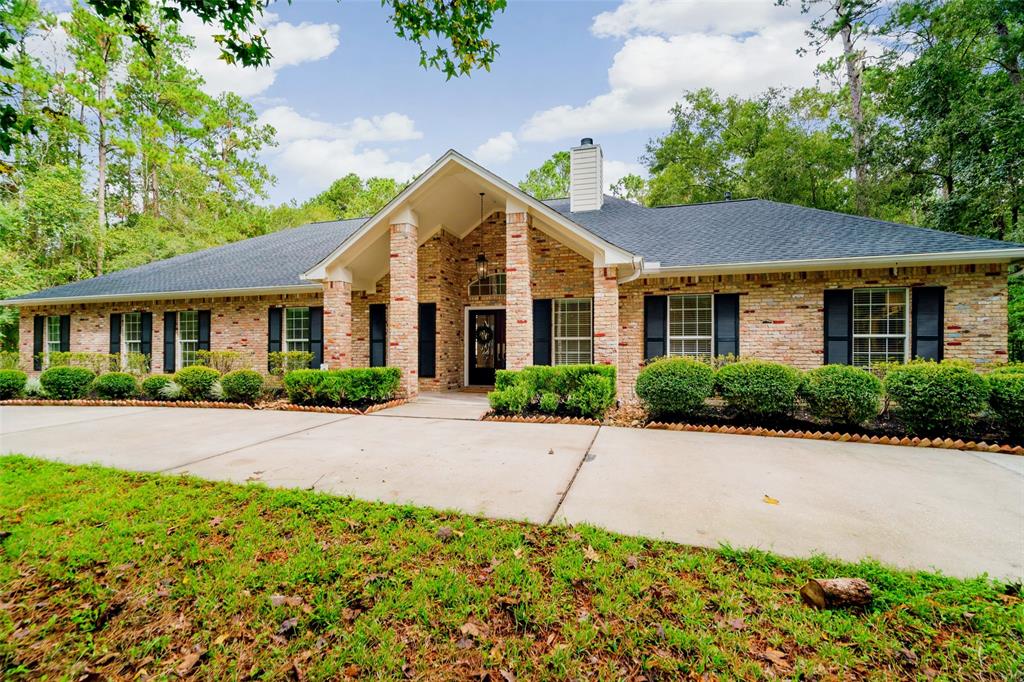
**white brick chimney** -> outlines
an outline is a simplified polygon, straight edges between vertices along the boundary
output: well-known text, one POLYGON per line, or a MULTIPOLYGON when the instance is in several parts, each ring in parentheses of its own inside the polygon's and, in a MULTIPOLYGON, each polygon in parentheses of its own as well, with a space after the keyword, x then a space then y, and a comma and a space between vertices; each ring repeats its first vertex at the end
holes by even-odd
POLYGON ((594 145, 592 138, 583 138, 578 146, 570 149, 570 212, 577 212, 599 210, 603 203, 603 155, 600 145, 594 145))

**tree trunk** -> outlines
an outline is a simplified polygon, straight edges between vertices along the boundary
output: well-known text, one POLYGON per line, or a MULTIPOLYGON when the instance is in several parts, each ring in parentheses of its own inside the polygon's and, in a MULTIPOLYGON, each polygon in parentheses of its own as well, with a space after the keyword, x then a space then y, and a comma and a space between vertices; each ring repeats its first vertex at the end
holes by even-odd
POLYGON ((866 605, 871 602, 873 596, 869 584, 864 580, 857 578, 839 578, 835 579, 811 579, 801 588, 800 593, 802 600, 807 604, 819 609, 827 609, 866 605))
MULTIPOLYGON (((867 215, 868 211, 866 191, 867 173, 863 150, 864 146, 863 133, 863 92, 862 71, 863 53, 854 48, 852 17, 847 16, 841 31, 844 59, 850 96, 851 114, 851 137, 855 166, 855 204, 857 212, 861 215, 867 215)), ((843 17, 846 10, 844 0, 837 0, 836 9, 838 16, 843 17)))
POLYGON ((105 127, 106 122, 105 105, 107 82, 106 75, 99 81, 97 106, 98 118, 97 173, 98 238, 97 243, 97 275, 103 275, 105 252, 106 220, 106 177, 107 173, 105 127))

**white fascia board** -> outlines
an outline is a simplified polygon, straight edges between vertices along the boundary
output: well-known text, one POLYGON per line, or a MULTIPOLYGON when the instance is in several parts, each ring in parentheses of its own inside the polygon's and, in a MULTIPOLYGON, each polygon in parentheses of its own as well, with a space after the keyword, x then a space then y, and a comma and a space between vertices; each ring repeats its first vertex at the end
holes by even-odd
POLYGON ((241 296, 250 296, 310 293, 323 292, 323 287, 319 284, 270 287, 162 292, 60 297, 0 300, 0 305, 23 307, 33 307, 45 305, 126 302, 160 300, 170 300, 194 298, 217 298, 241 296))
POLYGON ((633 254, 604 240, 521 190, 517 187, 454 150, 449 150, 413 182, 348 237, 329 255, 309 270, 301 275, 300 279, 318 281, 325 279, 327 266, 343 254, 353 244, 369 232, 409 196, 429 181, 449 162, 457 163, 466 169, 477 174, 509 194, 527 207, 530 212, 574 234, 603 252, 605 265, 627 264, 635 261, 633 254))
POLYGON ((1024 259, 1024 248, 969 251, 841 258, 735 263, 705 265, 666 267, 650 263, 644 265, 641 277, 666 277, 711 274, 732 274, 840 269, 896 267, 909 267, 913 266, 981 263, 1012 263, 1024 259))

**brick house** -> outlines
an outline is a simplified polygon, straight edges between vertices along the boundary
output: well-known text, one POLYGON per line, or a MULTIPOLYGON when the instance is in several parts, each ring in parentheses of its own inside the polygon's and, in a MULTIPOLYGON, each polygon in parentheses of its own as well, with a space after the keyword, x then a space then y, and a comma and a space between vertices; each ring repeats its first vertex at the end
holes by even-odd
POLYGON ((620 399, 632 399, 634 381, 645 359, 665 355, 736 355, 780 361, 807 369, 826 363, 868 364, 913 358, 962 358, 978 364, 1006 361, 1009 265, 1024 259, 1024 246, 761 200, 741 200, 648 209, 602 194, 602 149, 586 138, 571 151, 570 198, 540 202, 456 152, 449 151, 373 217, 307 225, 17 297, 2 303, 20 307, 20 357, 25 368, 42 369, 48 352, 60 350, 150 354, 153 371, 172 372, 194 361, 196 349, 248 351, 261 368, 273 350, 308 350, 315 366, 338 367, 391 365, 402 368, 405 394, 493 384, 495 368, 583 362, 617 364, 620 399))

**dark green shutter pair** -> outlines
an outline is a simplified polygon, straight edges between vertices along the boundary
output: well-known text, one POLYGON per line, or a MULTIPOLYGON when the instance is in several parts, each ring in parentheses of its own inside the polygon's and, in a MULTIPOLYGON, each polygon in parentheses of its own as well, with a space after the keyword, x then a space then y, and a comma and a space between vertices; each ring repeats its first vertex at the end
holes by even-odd
MULTIPOLYGON (((46 316, 36 315, 33 320, 33 370, 38 371, 43 369, 43 360, 45 328, 46 316)), ((59 325, 60 333, 59 346, 60 352, 70 352, 70 315, 61 315, 59 325)))
MULTIPOLYGON (((324 310, 322 306, 309 308, 310 324, 310 351, 313 355, 310 364, 310 368, 319 368, 323 363, 323 352, 324 348, 323 333, 323 320, 324 310)), ((268 370, 271 369, 270 358, 271 353, 281 352, 283 348, 283 330, 284 308, 271 306, 268 310, 268 370)))
MULTIPOLYGON (((121 349, 122 314, 115 313, 110 315, 110 330, 109 353, 112 355, 120 355, 121 349)), ((148 356, 152 353, 152 312, 140 312, 141 328, 141 353, 148 356)))
MULTIPOLYGON (((739 294, 713 294, 714 335, 712 353, 716 356, 732 355, 739 356, 739 294)), ((668 295, 644 296, 644 359, 648 360, 668 355, 668 295)))
MULTIPOLYGON (((176 337, 177 311, 165 311, 164 316, 164 373, 172 373, 176 372, 176 337)), ((211 310, 199 310, 198 315, 199 328, 197 349, 201 350, 210 351, 211 321, 211 310)))
MULTIPOLYGON (((418 375, 422 378, 432 378, 436 376, 436 325, 437 303, 420 303, 418 307, 418 375)), ((371 367, 382 367, 387 365, 387 304, 369 304, 370 351, 369 356, 371 367)))
MULTIPOLYGON (((911 318, 911 357, 939 361, 943 359, 944 287, 918 287, 912 289, 911 318)), ((824 364, 852 364, 853 356, 853 290, 826 290, 824 297, 824 317, 825 321, 824 352, 824 364)))

